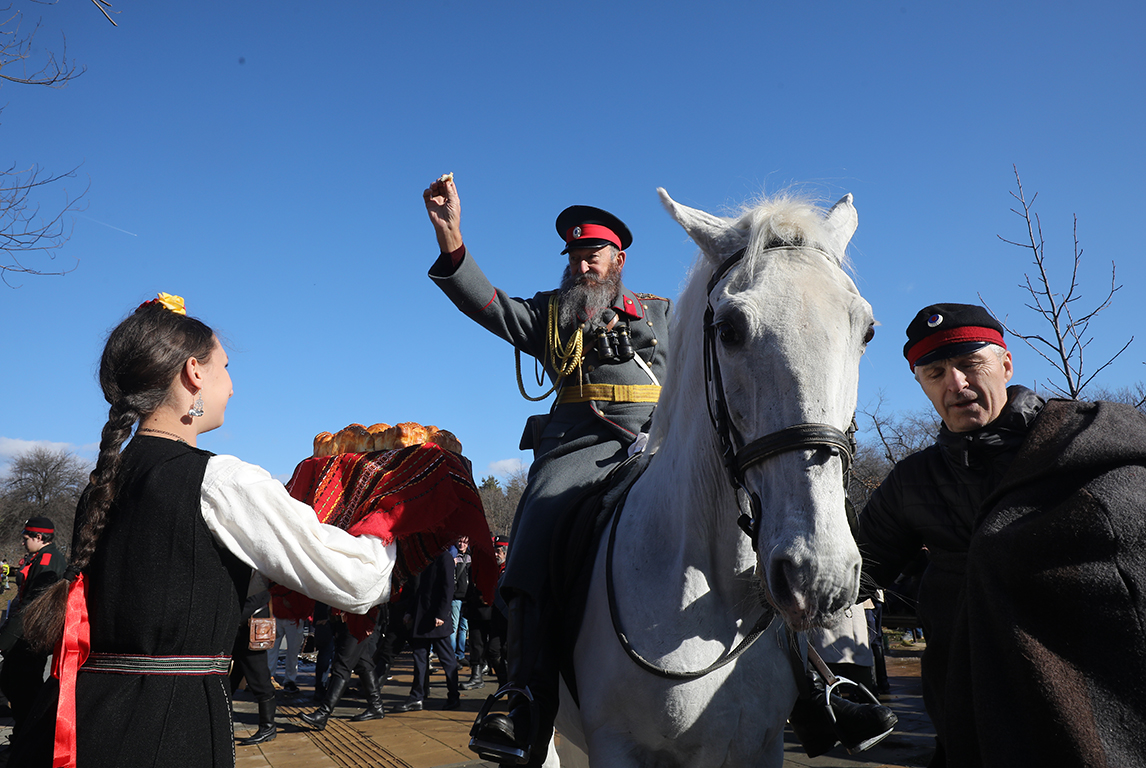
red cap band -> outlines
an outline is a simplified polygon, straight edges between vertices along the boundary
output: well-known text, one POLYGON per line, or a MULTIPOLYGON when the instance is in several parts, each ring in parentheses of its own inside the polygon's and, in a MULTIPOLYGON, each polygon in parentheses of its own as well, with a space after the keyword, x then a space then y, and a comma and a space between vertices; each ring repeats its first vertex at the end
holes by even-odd
POLYGON ((582 224, 577 227, 573 227, 567 230, 565 234, 565 241, 571 245, 573 241, 586 238, 595 238, 607 240, 613 244, 620 250, 621 246, 620 238, 610 229, 604 226, 595 224, 582 224))
POLYGON ((906 356, 910 366, 913 371, 917 360, 929 353, 949 344, 980 341, 999 345, 1005 349, 1006 345, 1001 334, 996 330, 991 328, 971 326, 963 326, 929 335, 910 348, 906 356))
POLYGON ((37 527, 25 527, 24 530, 25 532, 38 533, 54 533, 54 529, 41 528, 37 527))

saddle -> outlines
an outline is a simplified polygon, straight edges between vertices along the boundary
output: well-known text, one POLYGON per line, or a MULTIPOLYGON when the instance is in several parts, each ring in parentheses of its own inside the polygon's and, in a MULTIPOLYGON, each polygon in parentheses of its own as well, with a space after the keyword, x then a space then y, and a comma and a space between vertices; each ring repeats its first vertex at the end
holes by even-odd
POLYGON ((590 486, 566 509, 561 511, 561 518, 555 528, 550 560, 552 593, 549 606, 561 609, 549 611, 555 622, 553 636, 560 639, 560 671, 575 702, 580 705, 573 663, 573 651, 581 626, 598 545, 628 491, 647 467, 650 457, 641 451, 620 463, 605 478, 590 486))

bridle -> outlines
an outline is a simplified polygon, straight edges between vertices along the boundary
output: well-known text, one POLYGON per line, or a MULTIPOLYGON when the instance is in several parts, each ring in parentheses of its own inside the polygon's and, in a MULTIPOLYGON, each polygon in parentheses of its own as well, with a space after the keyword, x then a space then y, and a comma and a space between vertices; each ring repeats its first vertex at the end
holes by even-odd
MULTIPOLYGON (((831 425, 816 423, 797 424, 760 437, 747 443, 730 419, 717 352, 717 336, 712 295, 717 285, 745 256, 747 249, 743 247, 722 263, 707 284, 707 306, 704 317, 704 364, 708 396, 706 400, 711 421, 719 439, 724 466, 740 507, 740 491, 744 490, 750 500, 750 513, 741 508, 737 523, 750 540, 755 551, 757 547, 761 503, 758 494, 743 487, 745 476, 749 468, 779 454, 806 449, 827 448, 833 456, 840 456, 843 466, 843 482, 846 491, 855 447, 855 417, 847 433, 831 425)), ((778 246, 763 251, 785 249, 793 246, 778 246)))
MULTIPOLYGON (((723 262, 707 284, 707 306, 704 318, 704 362, 707 388, 712 393, 706 400, 711 421, 720 439, 723 462, 740 507, 740 490, 745 490, 751 501, 751 515, 740 510, 738 523, 756 550, 761 504, 758 494, 744 488, 745 474, 749 468, 781 453, 812 448, 828 448, 834 456, 841 456, 845 492, 850 478, 850 468, 855 449, 855 419, 846 433, 830 425, 813 423, 797 424, 760 437, 746 444, 729 417, 716 348, 716 332, 712 294, 716 286, 746 255, 747 248, 738 251, 723 262)), ((614 508, 606 552, 606 590, 611 619, 616 636, 629 658, 645 671, 666 679, 688 681, 700 678, 734 661, 747 651, 772 624, 776 616, 775 609, 762 600, 764 611, 740 642, 704 669, 692 671, 669 670, 646 659, 635 649, 623 629, 614 586, 613 559, 617 528, 631 485, 624 492, 614 508)), ((794 632, 789 631, 778 640, 792 650, 796 642, 794 632)), ((792 246, 780 246, 762 251, 777 250, 792 246)))

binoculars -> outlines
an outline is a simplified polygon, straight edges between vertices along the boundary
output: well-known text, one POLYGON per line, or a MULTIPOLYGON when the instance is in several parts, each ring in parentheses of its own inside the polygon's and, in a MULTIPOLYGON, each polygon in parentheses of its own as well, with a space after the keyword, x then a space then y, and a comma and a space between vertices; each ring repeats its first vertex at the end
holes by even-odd
POLYGON ((596 332, 595 345, 599 360, 603 362, 625 362, 635 357, 628 326, 621 326, 613 330, 600 329, 596 332))

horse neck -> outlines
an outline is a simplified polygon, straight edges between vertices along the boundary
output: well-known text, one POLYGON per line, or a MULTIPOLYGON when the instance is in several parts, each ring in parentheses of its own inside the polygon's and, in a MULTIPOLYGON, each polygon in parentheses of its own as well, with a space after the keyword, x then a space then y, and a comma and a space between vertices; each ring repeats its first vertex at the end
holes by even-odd
POLYGON ((754 565, 755 559, 750 542, 737 525, 738 510, 736 496, 730 484, 718 451, 716 438, 705 409, 697 406, 705 397, 702 387, 689 396, 674 402, 693 402, 684 418, 675 419, 664 433, 646 471, 630 495, 624 514, 631 521, 626 526, 632 555, 642 562, 657 562, 649 572, 652 579, 666 579, 668 585, 688 568, 703 572, 711 588, 729 596, 753 588, 744 583, 743 573, 754 565))

